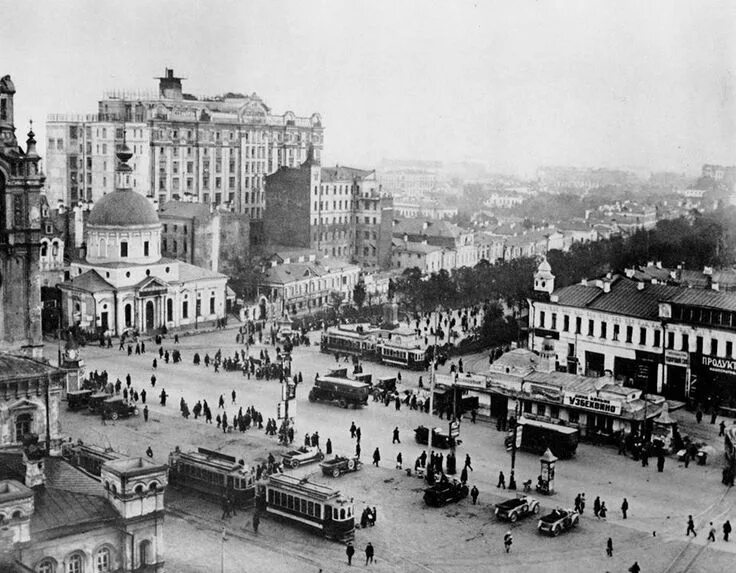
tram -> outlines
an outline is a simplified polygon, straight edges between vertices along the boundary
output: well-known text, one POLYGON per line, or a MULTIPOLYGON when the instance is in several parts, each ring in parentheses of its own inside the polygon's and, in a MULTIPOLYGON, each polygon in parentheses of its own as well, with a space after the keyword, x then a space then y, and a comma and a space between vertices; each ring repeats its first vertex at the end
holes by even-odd
POLYGON ((306 479, 300 479, 290 474, 272 474, 267 483, 259 487, 259 495, 257 503, 259 510, 305 527, 329 539, 344 542, 353 541, 355 532, 354 509, 352 501, 341 495, 339 491, 327 486, 310 482, 306 479))
POLYGON ((425 370, 427 366, 426 352, 420 348, 416 347, 412 347, 395 344, 389 341, 380 341, 377 346, 377 353, 381 363, 400 366, 412 370, 425 370))
POLYGON ((62 445, 62 457, 73 466, 96 478, 100 478, 101 474, 101 467, 104 463, 124 457, 110 448, 104 448, 97 446, 84 444, 80 439, 76 444, 66 443, 62 445))
POLYGON ((376 345, 375 338, 372 334, 366 333, 359 324, 355 329, 348 329, 339 327, 330 327, 321 335, 321 351, 327 353, 339 353, 357 356, 363 359, 371 360, 375 359, 376 349, 376 345))
POLYGON ((232 456, 203 448, 198 448, 196 452, 182 452, 177 445, 175 450, 169 454, 169 483, 174 486, 193 490, 203 494, 207 497, 218 499, 229 496, 236 507, 248 507, 252 505, 255 497, 255 476, 244 465, 242 460, 238 461, 232 456))
POLYGON ((736 425, 726 426, 724 433, 724 452, 727 466, 731 468, 736 468, 736 425))

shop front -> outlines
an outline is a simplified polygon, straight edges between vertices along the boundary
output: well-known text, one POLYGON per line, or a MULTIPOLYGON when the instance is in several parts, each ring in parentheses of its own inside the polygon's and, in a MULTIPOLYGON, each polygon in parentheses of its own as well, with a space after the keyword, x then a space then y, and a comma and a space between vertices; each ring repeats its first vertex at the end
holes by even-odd
POLYGON ((736 360, 703 354, 692 353, 690 362, 692 375, 689 396, 698 402, 703 402, 714 397, 722 407, 736 407, 736 360))
POLYGON ((666 375, 665 382, 662 393, 666 398, 676 400, 686 400, 688 396, 690 355, 687 352, 669 349, 665 351, 665 369, 666 375))

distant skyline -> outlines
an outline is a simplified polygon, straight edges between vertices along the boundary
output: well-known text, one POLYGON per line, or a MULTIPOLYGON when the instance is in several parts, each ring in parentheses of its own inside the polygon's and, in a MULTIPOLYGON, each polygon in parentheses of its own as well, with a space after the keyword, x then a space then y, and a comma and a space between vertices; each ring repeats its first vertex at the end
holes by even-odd
POLYGON ((156 78, 168 67, 185 78, 184 91, 198 95, 217 95, 228 91, 258 94, 277 114, 289 110, 301 116, 321 112, 326 131, 323 163, 375 168, 383 158, 484 162, 490 171, 528 176, 544 164, 697 173, 703 163, 736 164, 736 3, 725 1, 622 1, 572 0, 535 2, 403 1, 271 1, 267 2, 166 0, 113 3, 90 0, 40 1, 30 3, 2 2, 0 75, 11 74, 16 86, 16 135, 23 142, 32 117, 41 149, 45 154, 45 120, 50 113, 94 113, 103 92, 111 89, 156 90, 156 78))

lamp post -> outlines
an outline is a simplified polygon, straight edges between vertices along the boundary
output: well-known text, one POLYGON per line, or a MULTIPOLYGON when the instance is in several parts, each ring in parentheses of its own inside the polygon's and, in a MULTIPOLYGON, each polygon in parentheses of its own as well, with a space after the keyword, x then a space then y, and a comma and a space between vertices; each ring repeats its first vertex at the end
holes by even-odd
POLYGON ((514 411, 514 429, 512 441, 511 458, 511 468, 508 487, 509 490, 516 490, 517 488, 515 478, 515 464, 517 445, 517 440, 519 424, 518 424, 520 405, 517 398, 514 411))

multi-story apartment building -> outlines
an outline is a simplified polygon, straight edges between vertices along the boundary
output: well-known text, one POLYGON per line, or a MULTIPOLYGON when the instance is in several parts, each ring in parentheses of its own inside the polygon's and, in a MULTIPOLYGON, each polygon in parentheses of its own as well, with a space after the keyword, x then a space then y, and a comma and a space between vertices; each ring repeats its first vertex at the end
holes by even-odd
POLYGON ((375 172, 340 166, 329 168, 320 167, 317 159, 312 155, 297 168, 283 168, 266 178, 266 212, 264 216, 264 233, 267 241, 273 244, 310 249, 322 255, 353 260, 365 268, 389 268, 391 263, 391 246, 393 211, 393 198, 382 192, 376 180, 375 172))
POLYGON ((556 358, 557 367, 575 373, 599 375, 609 372, 631 385, 678 400, 689 397, 701 400, 708 396, 718 396, 721 401, 732 402, 736 399, 736 355, 734 351, 736 336, 736 293, 718 291, 713 288, 694 288, 636 280, 636 276, 608 275, 603 278, 555 289, 554 276, 548 263, 543 261, 535 275, 534 289, 538 296, 530 300, 529 323, 529 345, 532 350, 539 350, 545 340, 551 340, 556 358))
POLYGON ((437 221, 413 219, 402 219, 394 221, 393 234, 395 238, 411 243, 420 243, 425 242, 429 245, 442 247, 446 251, 453 251, 454 255, 451 259, 445 256, 442 268, 450 269, 476 265, 478 261, 478 252, 475 246, 473 232, 465 230, 451 223, 441 220, 437 221))
POLYGON ((110 92, 100 100, 97 114, 84 116, 50 115, 47 122, 47 194, 52 207, 59 203, 72 204, 81 200, 95 201, 104 194, 114 190, 115 150, 125 140, 132 153, 132 189, 148 196, 159 204, 187 197, 200 202, 226 206, 257 220, 262 218, 264 206, 264 177, 282 166, 294 167, 304 161, 310 145, 318 159, 323 141, 323 128, 319 114, 315 113, 308 117, 297 117, 290 111, 276 116, 257 94, 228 93, 221 96, 198 98, 183 92, 181 79, 169 68, 159 80, 158 94, 110 92))

